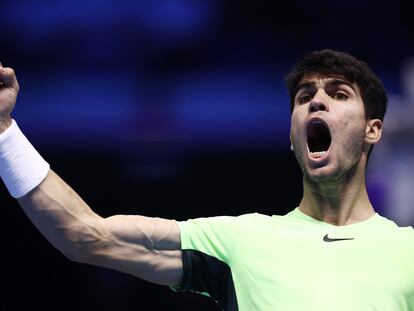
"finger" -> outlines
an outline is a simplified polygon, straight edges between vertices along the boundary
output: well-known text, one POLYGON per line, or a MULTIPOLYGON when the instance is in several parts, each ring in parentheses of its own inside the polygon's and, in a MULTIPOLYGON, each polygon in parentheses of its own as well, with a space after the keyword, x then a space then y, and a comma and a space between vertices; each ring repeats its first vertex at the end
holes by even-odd
POLYGON ((18 91, 19 87, 14 71, 12 68, 5 67, 1 67, 0 70, 0 81, 2 81, 4 87, 10 87, 18 91))

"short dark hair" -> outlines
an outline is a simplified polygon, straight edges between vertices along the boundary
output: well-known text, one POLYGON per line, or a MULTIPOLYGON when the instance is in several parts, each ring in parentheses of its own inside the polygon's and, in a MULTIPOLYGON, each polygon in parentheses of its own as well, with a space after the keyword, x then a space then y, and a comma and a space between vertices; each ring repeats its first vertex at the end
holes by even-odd
POLYGON ((383 121, 387 106, 387 96, 383 85, 381 81, 366 64, 365 62, 359 60, 347 53, 339 51, 335 51, 330 49, 311 52, 300 59, 290 73, 286 76, 286 81, 290 98, 291 111, 293 111, 294 105, 294 99, 298 90, 298 84, 303 77, 308 74, 337 75, 342 76, 351 83, 356 83, 359 88, 364 105, 366 118, 369 119, 379 119, 383 121))

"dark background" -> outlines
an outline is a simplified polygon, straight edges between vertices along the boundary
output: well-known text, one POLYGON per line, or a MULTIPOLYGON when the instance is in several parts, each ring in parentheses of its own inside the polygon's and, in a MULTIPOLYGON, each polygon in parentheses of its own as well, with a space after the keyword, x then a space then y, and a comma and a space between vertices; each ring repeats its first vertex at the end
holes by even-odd
MULTIPOLYGON (((297 58, 309 51, 324 48, 344 50, 367 62, 381 78, 389 92, 398 94, 400 90, 400 65, 405 58, 414 54, 414 31, 413 6, 411 1, 267 1, 188 1, 182 0, 160 1, 0 1, 0 61, 16 70, 21 88, 14 116, 24 132, 56 172, 75 189, 98 214, 105 216, 117 214, 138 214, 183 220, 200 216, 235 215, 246 213, 285 214, 298 205, 301 195, 301 176, 289 147, 289 127, 290 117, 287 93, 284 87, 284 76, 297 58)), ((166 287, 157 286, 118 272, 69 262, 41 236, 1 184, 0 201, 2 212, 0 231, 2 242, 1 260, 3 288, 0 303, 1 310, 208 310, 217 310, 215 304, 201 295, 176 294, 166 287)), ((368 185, 373 202, 381 200, 375 184, 368 185)), ((386 207, 379 210, 386 215, 386 207)))

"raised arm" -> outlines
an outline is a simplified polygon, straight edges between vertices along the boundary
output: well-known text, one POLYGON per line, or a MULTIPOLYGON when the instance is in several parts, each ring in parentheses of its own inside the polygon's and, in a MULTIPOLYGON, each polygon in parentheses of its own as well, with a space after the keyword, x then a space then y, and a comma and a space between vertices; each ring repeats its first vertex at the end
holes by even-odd
MULTIPOLYGON (((16 140, 24 136, 20 133, 10 135, 11 131, 18 131, 17 125, 12 123, 11 114, 15 104, 19 87, 14 72, 11 68, 3 68, 0 63, 0 172, 9 190, 16 198, 30 219, 51 244, 61 251, 65 256, 74 261, 106 267, 125 272, 154 283, 166 285, 176 285, 180 283, 182 276, 182 260, 180 246, 180 236, 179 229, 175 221, 166 219, 137 216, 121 215, 103 218, 92 211, 73 189, 51 170, 43 167, 46 176, 39 184, 26 181, 32 177, 27 175, 27 171, 32 171, 34 161, 20 161, 21 155, 13 159, 13 153, 20 153, 25 157, 25 143, 16 140), (12 138, 1 139, 7 136, 12 138), (25 193, 26 188, 31 190, 25 193), (19 142, 18 146, 13 142, 19 142)), ((33 155, 33 159, 39 157, 41 155, 33 155)))

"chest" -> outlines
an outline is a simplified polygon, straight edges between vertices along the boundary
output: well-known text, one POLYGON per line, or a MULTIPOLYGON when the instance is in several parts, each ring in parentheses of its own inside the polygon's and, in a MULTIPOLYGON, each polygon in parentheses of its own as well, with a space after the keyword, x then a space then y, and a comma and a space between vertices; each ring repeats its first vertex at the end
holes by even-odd
MULTIPOLYGON (((407 297, 414 298, 414 245, 408 247, 399 241, 387 236, 380 237, 372 235, 347 235, 318 231, 300 231, 295 231, 263 236, 260 241, 244 241, 251 242, 251 248, 238 264, 239 268, 235 270, 248 275, 250 284, 257 288, 259 295, 270 304, 286 301, 300 303, 317 306, 323 308, 340 304, 347 305, 351 303, 368 303, 373 302, 383 306, 397 304, 402 305, 406 303, 407 297), (324 240, 326 234, 329 239, 324 240), (346 238, 350 240, 341 240, 346 238)), ((236 280, 246 278, 240 275, 235 277, 236 280)))

